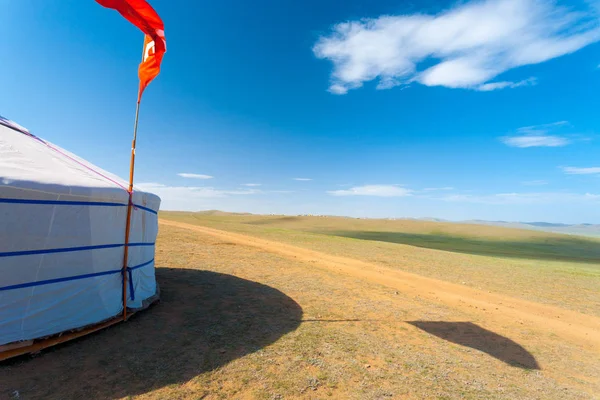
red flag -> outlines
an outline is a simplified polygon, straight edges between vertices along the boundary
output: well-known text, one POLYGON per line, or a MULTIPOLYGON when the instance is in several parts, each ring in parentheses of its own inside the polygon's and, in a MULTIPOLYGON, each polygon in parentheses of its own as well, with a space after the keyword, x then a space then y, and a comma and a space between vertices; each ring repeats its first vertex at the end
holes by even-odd
POLYGON ((138 103, 140 100, 143 92, 146 87, 160 72, 160 66, 163 56, 166 51, 166 41, 164 33, 164 25, 161 19, 154 9, 144 0, 96 0, 100 5, 117 10, 121 15, 145 33, 143 53, 143 58, 138 71, 140 82, 138 96, 138 103))

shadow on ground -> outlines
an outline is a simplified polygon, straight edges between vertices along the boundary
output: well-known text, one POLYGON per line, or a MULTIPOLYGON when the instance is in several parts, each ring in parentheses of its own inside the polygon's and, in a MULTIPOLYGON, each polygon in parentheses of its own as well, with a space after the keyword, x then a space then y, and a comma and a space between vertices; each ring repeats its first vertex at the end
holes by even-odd
POLYGON ((509 365, 525 369, 530 369, 539 370, 540 368, 534 356, 519 344, 510 339, 483 328, 470 322, 421 321, 406 321, 410 324, 428 333, 448 341, 484 352, 497 359, 509 365))
POLYGON ((470 238, 446 234, 418 234, 398 232, 360 231, 337 231, 333 232, 321 231, 322 234, 365 240, 377 241, 409 245, 418 247, 470 254, 499 257, 519 258, 541 260, 557 260, 598 264, 600 260, 600 248, 597 241, 574 237, 534 239, 530 241, 518 241, 470 238))
POLYGON ((298 304, 283 293, 271 287, 229 275, 200 270, 157 268, 156 273, 162 291, 160 303, 132 317, 128 322, 119 324, 100 332, 45 351, 36 357, 27 356, 0 364, 0 398, 13 398, 17 390, 21 399, 110 399, 145 393, 168 385, 184 383, 198 375, 215 369, 277 341, 282 336, 296 329, 301 323, 303 312, 298 304))

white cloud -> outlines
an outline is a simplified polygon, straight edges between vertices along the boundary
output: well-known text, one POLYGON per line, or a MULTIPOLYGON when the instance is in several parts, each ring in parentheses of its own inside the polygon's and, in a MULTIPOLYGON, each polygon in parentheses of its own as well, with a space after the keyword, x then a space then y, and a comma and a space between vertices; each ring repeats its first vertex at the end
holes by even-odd
POLYGON ((584 168, 572 167, 562 167, 563 171, 567 174, 575 174, 579 175, 590 174, 600 174, 600 167, 588 167, 584 168))
POLYGON ((547 134, 550 132, 569 125, 567 121, 559 121, 554 123, 532 126, 522 127, 517 130, 515 135, 511 136, 507 136, 500 138, 502 142, 509 146, 522 148, 535 147, 561 147, 569 144, 573 141, 565 136, 553 135, 547 134))
POLYGON ((514 82, 506 81, 487 83, 479 85, 474 89, 481 91, 491 91, 499 89, 510 88, 514 88, 524 86, 532 86, 537 84, 537 79, 532 77, 518 82, 514 82))
POLYGON ((177 175, 184 178, 201 179, 205 180, 207 179, 211 179, 214 177, 213 176, 201 174, 189 173, 178 173, 177 175))
POLYGON ((224 190, 211 187, 178 186, 169 186, 157 183, 140 183, 136 185, 138 189, 154 193, 163 198, 186 198, 190 199, 197 198, 209 198, 224 197, 238 195, 250 195, 263 193, 259 190, 255 189, 231 190, 224 190))
POLYGON ((522 127, 517 130, 520 132, 527 133, 531 133, 546 132, 549 130, 564 126, 569 126, 569 122, 564 120, 558 121, 551 123, 536 125, 522 127))
POLYGON ((335 25, 329 35, 321 37, 312 49, 316 57, 330 60, 333 64, 329 91, 336 94, 345 94, 350 89, 361 87, 364 82, 378 79, 378 89, 386 89, 416 81, 428 86, 440 86, 481 90, 490 90, 534 84, 532 79, 516 82, 490 82, 493 78, 506 71, 521 66, 539 63, 574 52, 600 39, 600 20, 593 7, 577 12, 557 5, 551 0, 483 0, 460 4, 436 15, 416 14, 391 16, 385 15, 378 18, 345 22, 335 25), (423 69, 419 64, 425 62, 436 64, 423 69))
POLYGON ((537 193, 505 193, 485 195, 476 195, 462 194, 446 196, 438 199, 446 201, 453 202, 475 203, 495 205, 520 205, 543 204, 551 204, 564 203, 569 204, 587 202, 600 202, 600 194, 593 194, 587 193, 583 194, 556 192, 539 192, 537 193))
POLYGON ((540 186, 547 185, 548 183, 548 181, 544 180, 534 180, 530 181, 525 181, 521 182, 522 185, 527 186, 540 186))
POLYGON ((242 186, 253 187, 257 187, 262 185, 263 184, 255 183, 245 183, 247 184, 242 184, 242 186))
POLYGON ((340 190, 328 191, 327 193, 334 196, 365 196, 388 197, 400 197, 411 196, 413 191, 405 188, 399 187, 395 185, 366 185, 364 186, 358 186, 345 190, 340 190))
POLYGON ((310 178, 293 178, 293 180, 300 181, 312 181, 312 179, 310 178))
POLYGON ((172 186, 151 182, 137 184, 136 189, 147 191, 155 194, 161 197, 161 210, 199 211, 199 210, 216 209, 237 212, 250 212, 271 213, 286 207, 289 203, 288 201, 282 202, 281 197, 293 192, 280 190, 266 191, 255 188, 233 189, 222 189, 211 187, 187 186, 172 186))
POLYGON ((558 147, 565 146, 570 143, 568 139, 559 136, 543 135, 526 135, 524 136, 503 137, 502 140, 506 145, 513 147, 525 148, 532 147, 558 147))
POLYGON ((345 94, 348 92, 348 88, 345 87, 345 86, 337 84, 333 84, 329 87, 328 91, 334 94, 339 94, 337 95, 345 94))

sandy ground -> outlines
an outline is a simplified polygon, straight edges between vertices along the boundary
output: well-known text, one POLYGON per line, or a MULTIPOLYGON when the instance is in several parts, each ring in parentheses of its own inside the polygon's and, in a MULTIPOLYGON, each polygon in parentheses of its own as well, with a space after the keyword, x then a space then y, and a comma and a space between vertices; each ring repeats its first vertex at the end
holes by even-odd
POLYGON ((165 220, 161 220, 160 224, 191 230, 236 243, 255 247, 287 257, 311 264, 316 268, 326 268, 333 271, 390 287, 409 294, 463 310, 467 309, 486 321, 486 325, 493 328, 516 326, 525 324, 538 327, 540 336, 556 335, 586 349, 600 354, 600 319, 555 307, 529 302, 496 294, 479 291, 471 288, 396 270, 389 269, 376 265, 353 259, 335 256, 290 245, 206 227, 165 220))

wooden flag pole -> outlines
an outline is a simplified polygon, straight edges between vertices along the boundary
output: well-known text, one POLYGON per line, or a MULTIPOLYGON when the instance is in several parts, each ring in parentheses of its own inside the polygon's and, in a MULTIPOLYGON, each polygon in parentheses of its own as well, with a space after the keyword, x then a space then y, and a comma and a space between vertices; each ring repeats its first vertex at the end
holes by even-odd
POLYGON ((133 192, 133 185, 135 161, 135 153, 137 132, 139 113, 140 102, 138 100, 136 108, 136 114, 134 128, 134 133, 132 143, 130 163, 128 194, 129 194, 127 211, 126 222, 124 253, 123 266, 123 320, 126 320, 127 316, 127 291, 128 273, 127 269, 128 265, 128 248, 131 224, 131 215, 133 199, 132 200, 133 192))
MULTIPOLYGON (((137 134, 139 115, 141 96, 141 94, 138 90, 138 98, 136 106, 136 110, 133 135, 130 161, 129 182, 128 191, 129 197, 127 210, 125 236, 124 247, 124 254, 122 272, 123 280, 122 278, 123 286, 122 291, 123 299, 122 297, 123 309, 123 320, 127 320, 127 296, 128 270, 128 256, 129 240, 131 225, 131 214, 133 202, 133 186, 135 162, 135 154, 137 134)), ((143 46, 142 53, 142 63, 144 60, 145 46, 143 46)))

